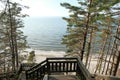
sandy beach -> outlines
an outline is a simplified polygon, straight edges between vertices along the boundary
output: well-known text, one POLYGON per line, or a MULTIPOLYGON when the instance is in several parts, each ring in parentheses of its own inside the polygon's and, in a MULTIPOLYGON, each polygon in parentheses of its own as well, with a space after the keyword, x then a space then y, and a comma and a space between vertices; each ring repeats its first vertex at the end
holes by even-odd
MULTIPOLYGON (((63 57, 67 54, 63 51, 50 51, 36 50, 30 49, 26 49, 24 53, 21 53, 21 55, 23 55, 24 57, 24 55, 28 56, 31 51, 35 51, 35 63, 39 63, 47 58, 54 57, 63 57)), ((24 60, 23 63, 28 61, 24 60)))

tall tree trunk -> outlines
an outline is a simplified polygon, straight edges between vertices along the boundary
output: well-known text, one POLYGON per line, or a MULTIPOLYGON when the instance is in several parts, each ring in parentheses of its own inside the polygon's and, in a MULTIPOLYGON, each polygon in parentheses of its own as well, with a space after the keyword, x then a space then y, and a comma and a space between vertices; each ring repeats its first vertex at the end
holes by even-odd
POLYGON ((112 47, 109 58, 106 71, 105 73, 107 76, 109 68, 111 62, 112 54, 113 56, 112 52, 113 53, 114 46, 116 42, 116 39, 115 39, 113 44, 112 47))
POLYGON ((11 47, 10 45, 12 56, 12 68, 14 72, 15 70, 15 55, 14 48, 14 44, 13 31, 13 26, 12 19, 13 21, 12 16, 12 14, 10 8, 10 4, 9 0, 7 0, 9 11, 9 17, 10 23, 9 21, 10 25, 10 41, 11 47))
POLYGON ((89 56, 91 51, 91 47, 92 39, 93 30, 92 28, 90 35, 89 41, 88 44, 88 48, 86 56, 86 61, 85 66, 87 67, 89 56))
MULTIPOLYGON (((107 76, 109 69, 109 67, 112 67, 113 64, 111 63, 111 59, 113 55, 114 49, 115 44, 116 46, 116 39, 115 37, 112 47, 110 54, 109 60, 108 61, 107 68, 105 73, 107 76), (110 66, 110 65, 111 65, 112 66, 110 66)), ((120 28, 117 28, 115 36, 117 36, 118 30, 120 28)), ((109 73, 110 76, 111 72, 111 70, 109 73)), ((112 69, 113 68, 111 68, 111 69, 112 69)))
POLYGON ((87 39, 88 30, 89 28, 90 16, 91 15, 90 10, 92 2, 92 0, 89 0, 90 2, 88 15, 87 16, 86 25, 85 29, 84 36, 83 44, 81 52, 81 60, 83 60, 83 57, 85 50, 87 39))
POLYGON ((111 64, 110 75, 112 75, 114 73, 113 70, 115 66, 116 63, 115 62, 117 50, 118 46, 117 48, 117 40, 116 42, 113 52, 114 50, 112 58, 112 64, 111 62, 112 66, 111 64))
POLYGON ((117 71, 119 66, 120 60, 120 46, 118 49, 118 57, 117 55, 115 66, 114 66, 112 75, 115 76, 116 76, 117 71))
POLYGON ((17 41, 17 36, 16 29, 17 31, 16 26, 16 22, 14 17, 13 21, 14 19, 14 26, 13 31, 14 35, 13 33, 14 37, 13 35, 14 39, 14 48, 15 56, 15 60, 16 64, 15 62, 16 66, 16 70, 18 70, 18 65, 19 67, 18 62, 19 64, 18 59, 18 54, 17 41))
POLYGON ((108 44, 105 45, 108 45, 107 50, 105 51, 107 51, 105 55, 104 63, 102 72, 101 73, 101 74, 105 74, 104 73, 106 69, 106 66, 108 55, 110 51, 110 48, 111 44, 110 44, 112 40, 112 39, 111 35, 112 37, 111 32, 111 26, 110 28, 111 24, 111 20, 108 16, 107 20, 108 22, 108 29, 107 30, 109 31, 107 35, 109 35, 108 38, 108 44))
MULTIPOLYGON (((115 76, 116 74, 116 67, 118 63, 117 62, 119 61, 116 61, 120 59, 118 59, 119 55, 118 50, 119 52, 118 47, 118 43, 119 43, 117 38, 115 38, 116 40, 115 49, 113 50, 115 50, 113 54, 112 63, 111 72, 110 70, 110 75, 115 76), (117 56, 117 54, 118 54, 118 55, 117 56)), ((119 33, 119 25, 116 33, 116 37, 120 36, 119 35, 118 31, 119 33)))
POLYGON ((18 56, 18 52, 17 43, 16 35, 15 33, 14 42, 15 40, 15 44, 14 47, 15 45, 15 49, 16 61, 16 70, 18 70, 19 64, 18 56))
POLYGON ((100 73, 102 65, 104 54, 105 49, 106 47, 108 36, 108 34, 106 34, 105 40, 104 40, 102 49, 100 51, 100 56, 98 60, 96 69, 95 70, 95 74, 98 70, 99 72, 100 73))
POLYGON ((106 69, 107 60, 110 50, 110 48, 111 44, 110 46, 111 40, 111 38, 108 44, 107 54, 106 52, 105 57, 103 68, 102 73, 103 75, 106 69))

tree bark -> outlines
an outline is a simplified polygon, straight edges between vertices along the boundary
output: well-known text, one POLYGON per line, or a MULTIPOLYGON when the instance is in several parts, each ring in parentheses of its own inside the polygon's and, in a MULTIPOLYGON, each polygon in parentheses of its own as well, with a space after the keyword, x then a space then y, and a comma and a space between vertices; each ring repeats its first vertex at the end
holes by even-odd
POLYGON ((10 39, 11 37, 10 41, 11 47, 10 45, 12 56, 12 68, 14 72, 15 70, 15 55, 14 48, 14 44, 13 31, 13 26, 12 19, 13 21, 12 16, 12 14, 10 8, 10 4, 9 0, 7 0, 7 2, 9 10, 9 15, 10 23, 9 21, 10 25, 10 39))

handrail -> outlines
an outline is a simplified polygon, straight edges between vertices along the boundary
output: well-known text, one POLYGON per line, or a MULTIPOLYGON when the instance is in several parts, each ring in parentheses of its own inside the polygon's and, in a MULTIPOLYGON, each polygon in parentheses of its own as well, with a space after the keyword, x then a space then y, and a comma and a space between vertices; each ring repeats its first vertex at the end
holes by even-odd
POLYGON ((38 80, 40 77, 40 80, 42 80, 45 74, 46 70, 46 60, 43 61, 39 64, 35 66, 34 66, 31 68, 27 70, 26 71, 26 78, 27 80, 30 79, 30 80, 37 79, 38 80))
POLYGON ((74 60, 72 59, 76 60, 78 58, 74 57, 55 57, 51 58, 47 58, 47 60, 74 60))
POLYGON ((39 64, 34 66, 27 70, 28 73, 37 69, 40 67, 42 66, 40 65, 44 65, 46 62, 46 60, 43 61, 39 64))
POLYGON ((90 73, 85 67, 81 60, 78 58, 77 57, 78 62, 77 60, 78 64, 78 68, 77 75, 83 80, 96 80, 94 78, 90 73), (82 79, 81 77, 82 74, 82 79))
POLYGON ((22 65, 22 70, 24 71, 28 70, 34 66, 39 65, 36 63, 24 63, 20 64, 22 65))

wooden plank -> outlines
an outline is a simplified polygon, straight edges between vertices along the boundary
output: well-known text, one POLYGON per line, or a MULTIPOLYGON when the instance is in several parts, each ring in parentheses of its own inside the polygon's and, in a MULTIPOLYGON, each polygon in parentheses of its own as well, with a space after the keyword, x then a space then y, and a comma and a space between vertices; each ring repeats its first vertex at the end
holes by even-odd
POLYGON ((50 75, 49 78, 49 80, 80 80, 74 75, 50 75))
POLYGON ((58 58, 55 57, 51 58, 46 58, 49 60, 77 60, 77 58, 70 58, 60 57, 58 58))

